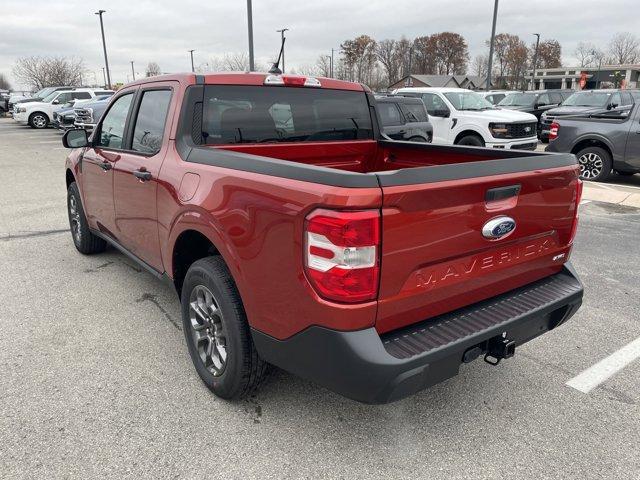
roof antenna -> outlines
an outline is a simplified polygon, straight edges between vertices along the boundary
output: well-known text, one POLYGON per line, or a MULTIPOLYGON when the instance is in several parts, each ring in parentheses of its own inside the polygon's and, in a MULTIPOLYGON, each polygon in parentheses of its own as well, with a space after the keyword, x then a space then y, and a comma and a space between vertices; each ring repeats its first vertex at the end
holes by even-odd
POLYGON ((286 37, 282 38, 281 48, 278 57, 276 61, 268 72, 270 74, 279 75, 283 73, 279 67, 279 66, 283 53, 285 41, 286 41, 286 37))

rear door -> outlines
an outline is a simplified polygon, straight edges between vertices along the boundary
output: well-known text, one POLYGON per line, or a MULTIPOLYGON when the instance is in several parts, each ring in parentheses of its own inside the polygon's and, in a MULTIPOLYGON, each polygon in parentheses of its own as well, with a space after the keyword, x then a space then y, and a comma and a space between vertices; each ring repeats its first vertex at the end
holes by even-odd
MULTIPOLYGON (((382 225, 383 233, 378 315, 376 327, 381 333, 423 320, 505 292, 559 271, 569 254, 574 217, 577 208, 576 195, 578 181, 575 160, 571 155, 540 155, 535 158, 524 156, 471 162, 472 158, 461 149, 455 152, 442 152, 455 156, 456 164, 408 169, 403 171, 378 174, 383 191, 382 225), (498 238, 491 238, 483 231, 491 226, 494 219, 509 219, 505 224, 507 231, 512 219, 516 229, 498 238)), ((416 157, 420 149, 424 148, 424 157, 438 155, 438 151, 417 145, 394 151, 397 159, 416 157)))
POLYGON ((146 88, 142 87, 137 94, 131 117, 126 131, 126 151, 123 152, 114 169, 114 190, 115 232, 118 242, 136 256, 158 271, 163 271, 161 258, 158 232, 156 199, 158 175, 168 147, 168 121, 172 95, 177 82, 162 82, 146 88))
POLYGON ((397 104, 393 102, 384 101, 382 102, 378 102, 378 109, 381 119, 384 133, 393 139, 400 140, 404 138, 406 131, 403 116, 397 104))

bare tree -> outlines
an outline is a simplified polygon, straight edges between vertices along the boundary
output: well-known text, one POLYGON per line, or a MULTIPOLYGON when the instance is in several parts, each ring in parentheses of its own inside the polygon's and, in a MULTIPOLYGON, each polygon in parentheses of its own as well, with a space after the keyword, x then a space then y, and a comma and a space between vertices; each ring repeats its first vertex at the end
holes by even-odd
POLYGON ((19 58, 13 68, 13 75, 22 83, 28 85, 35 90, 50 86, 80 85, 81 81, 81 77, 84 67, 82 59, 77 59, 73 57, 55 56, 49 57, 32 56, 19 58))
POLYGON ((374 39, 366 35, 361 35, 355 39, 344 41, 341 45, 341 53, 348 71, 350 80, 360 82, 367 84, 371 84, 374 68, 377 64, 376 48, 377 44, 374 39))
POLYGON ((484 54, 482 54, 475 56, 471 66, 472 73, 482 78, 486 78, 488 65, 488 55, 484 54))
POLYGON ((596 49, 595 45, 591 43, 587 42, 579 42, 576 47, 574 51, 574 55, 577 59, 580 67, 589 67, 593 65, 594 59, 593 53, 596 49))
POLYGON ((331 76, 331 61, 329 55, 321 55, 316 59, 315 69, 316 75, 327 77, 331 76))
POLYGON ((11 86, 8 80, 4 74, 2 73, 0 73, 0 89, 9 90, 11 90, 11 86))
POLYGON ((632 64, 637 62, 640 58, 640 42, 638 38, 631 33, 625 32, 615 34, 609 44, 609 63, 614 64, 632 64))
POLYGON ((161 74, 161 70, 159 65, 155 62, 149 62, 146 69, 146 77, 150 77, 159 75, 161 74))
POLYGON ((397 41, 392 39, 384 39, 377 43, 376 50, 376 55, 379 61, 382 65, 386 73, 389 84, 392 84, 399 80, 399 74, 402 64, 398 64, 396 56, 396 51, 397 41))

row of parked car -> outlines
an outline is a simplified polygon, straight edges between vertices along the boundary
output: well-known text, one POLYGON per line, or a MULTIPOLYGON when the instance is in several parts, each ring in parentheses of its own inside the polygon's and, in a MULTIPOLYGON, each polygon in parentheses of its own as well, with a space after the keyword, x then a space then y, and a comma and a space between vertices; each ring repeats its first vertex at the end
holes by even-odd
POLYGON ((638 104, 639 91, 614 89, 581 91, 559 90, 547 90, 520 92, 501 91, 473 92, 461 88, 420 88, 401 88, 387 95, 377 95, 377 100, 384 133, 393 139, 506 149, 535 150, 539 140, 545 143, 552 142, 547 151, 575 153, 578 158, 582 179, 598 181, 606 180, 613 171, 623 176, 640 172, 640 116, 638 104), (424 112, 416 105, 415 100, 422 100, 424 112))
POLYGON ((92 129, 106 108, 109 98, 116 92, 101 88, 81 88, 69 86, 57 86, 44 88, 36 93, 33 97, 9 100, 8 108, 16 122, 26 124, 36 129, 43 129, 52 126, 64 130, 72 128, 79 128, 92 129))

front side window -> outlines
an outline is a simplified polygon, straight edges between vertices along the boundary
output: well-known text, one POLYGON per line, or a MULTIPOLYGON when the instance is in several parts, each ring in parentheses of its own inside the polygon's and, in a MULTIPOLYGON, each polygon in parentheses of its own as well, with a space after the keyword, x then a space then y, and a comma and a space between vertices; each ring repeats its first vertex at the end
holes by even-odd
POLYGON ((403 124, 402 118, 399 109, 395 103, 387 102, 380 102, 378 105, 381 119, 383 126, 395 126, 403 124))
POLYGON ((541 106, 544 105, 548 105, 552 103, 548 94, 541 94, 538 99, 537 104, 541 106))
POLYGON ((536 99, 536 94, 530 93, 517 93, 506 96, 502 101, 499 102, 498 106, 521 106, 525 107, 527 106, 531 106, 535 103, 536 99))
POLYGON ((364 92, 299 87, 210 85, 205 88, 202 133, 204 143, 209 145, 278 142, 330 141, 365 139, 374 138, 367 99, 364 92))
POLYGON ((75 92, 71 94, 71 95, 73 99, 88 99, 92 98, 90 93, 88 92, 75 92))
POLYGON ((135 122, 135 126, 133 134, 132 150, 148 154, 154 154, 160 151, 162 143, 163 135, 171 97, 171 90, 151 90, 143 92, 142 98, 135 122))
POLYGON ((129 93, 122 96, 116 100, 106 114, 100 128, 100 134, 97 140, 97 146, 108 148, 117 149, 123 148, 124 133, 126 121, 129 110, 133 97, 133 93, 129 93))
POLYGON ((422 96, 423 102, 426 108, 429 115, 437 116, 441 112, 449 110, 445 103, 438 95, 430 93, 424 93, 422 96))

